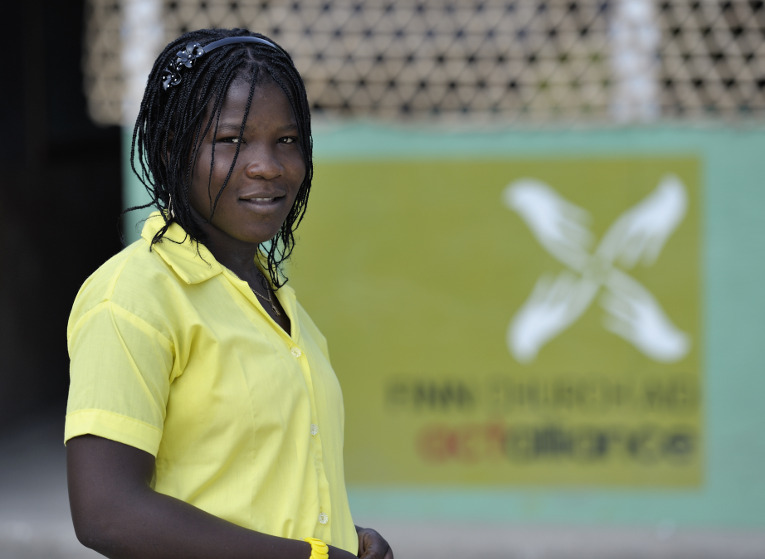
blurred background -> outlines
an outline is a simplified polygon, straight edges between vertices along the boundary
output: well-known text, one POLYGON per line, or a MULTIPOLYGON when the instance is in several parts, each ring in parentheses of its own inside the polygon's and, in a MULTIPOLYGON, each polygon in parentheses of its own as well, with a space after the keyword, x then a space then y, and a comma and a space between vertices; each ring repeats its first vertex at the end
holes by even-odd
POLYGON ((145 197, 129 170, 129 137, 147 73, 161 47, 183 31, 201 27, 246 27, 272 37, 291 53, 305 80, 313 110, 316 180, 289 273, 305 307, 327 336, 346 400, 346 473, 357 524, 377 527, 394 545, 397 557, 550 558, 764 557, 765 553, 765 414, 761 394, 765 393, 765 257, 765 3, 760 0, 441 0, 363 1, 75 0, 7 3, 4 52, 0 246, 5 264, 0 275, 0 558, 91 557, 74 539, 67 506, 62 435, 67 383, 66 320, 83 279, 138 234, 143 213, 119 214, 145 197))

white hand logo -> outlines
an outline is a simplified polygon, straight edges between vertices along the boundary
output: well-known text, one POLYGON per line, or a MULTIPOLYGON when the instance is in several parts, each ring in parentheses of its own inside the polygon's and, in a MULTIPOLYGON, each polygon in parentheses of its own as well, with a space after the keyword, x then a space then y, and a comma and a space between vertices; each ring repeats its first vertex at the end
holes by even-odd
POLYGON ((609 291, 601 299, 602 306, 611 315, 604 319, 604 324, 607 329, 623 338, 657 361, 670 362, 680 359, 687 353, 690 347, 689 337, 674 326, 651 294, 639 283, 626 274, 613 270, 608 282, 609 291))
POLYGON ((578 278, 572 274, 564 271, 554 280, 545 275, 537 281, 532 293, 515 317, 508 331, 507 343, 513 353, 520 362, 529 362, 534 359, 542 346, 574 322, 589 306, 597 291, 598 285, 588 279, 578 278))
POLYGON ((504 202, 507 207, 516 211, 526 222, 532 232, 543 247, 560 261, 576 269, 580 269, 589 257, 587 250, 592 242, 592 236, 587 227, 589 216, 586 211, 570 203, 555 192, 552 188, 538 180, 530 179, 523 179, 515 182, 504 190, 504 202))
POLYGON ((589 307, 602 286, 607 288, 600 305, 610 314, 605 322, 606 328, 631 343, 638 349, 655 360, 672 361, 682 358, 690 349, 689 337, 674 326, 651 294, 633 278, 613 266, 617 262, 630 269, 638 262, 648 265, 654 263, 665 243, 685 215, 687 199, 683 184, 676 176, 665 176, 656 189, 642 201, 619 217, 604 236, 593 255, 588 252, 592 237, 585 224, 588 220, 587 212, 564 199, 545 183, 532 179, 522 179, 507 186, 502 194, 505 204, 521 216, 539 242, 555 258, 577 274, 566 271, 553 280, 545 276, 538 280, 530 296, 512 320, 507 333, 507 346, 519 362, 528 362, 534 359, 541 347, 576 321, 589 307))
POLYGON ((640 203, 623 214, 609 229, 597 249, 599 255, 611 262, 618 261, 626 267, 631 269, 640 259, 644 265, 653 265, 667 240, 684 216, 687 208, 687 197, 683 185, 677 177, 671 175, 663 178, 655 190, 640 203))

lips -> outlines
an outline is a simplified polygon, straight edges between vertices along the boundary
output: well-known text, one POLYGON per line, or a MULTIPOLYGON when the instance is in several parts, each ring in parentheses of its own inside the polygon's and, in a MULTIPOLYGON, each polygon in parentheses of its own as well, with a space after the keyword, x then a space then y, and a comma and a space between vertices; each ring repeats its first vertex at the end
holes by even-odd
POLYGON ((275 198, 277 197, 257 197, 253 198, 249 198, 243 199, 244 201, 256 203, 268 203, 272 202, 277 199, 275 198))
POLYGON ((259 205, 268 205, 276 203, 280 201, 285 195, 276 195, 270 196, 259 194, 257 195, 248 195, 240 197, 239 200, 250 204, 259 205))

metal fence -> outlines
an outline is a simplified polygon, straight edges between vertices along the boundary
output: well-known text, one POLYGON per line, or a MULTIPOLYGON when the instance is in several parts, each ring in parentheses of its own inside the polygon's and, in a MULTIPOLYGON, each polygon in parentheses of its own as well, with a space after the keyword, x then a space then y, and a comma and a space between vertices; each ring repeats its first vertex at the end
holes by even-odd
POLYGON ((85 85, 92 117, 100 123, 119 123, 123 118, 127 79, 125 53, 138 46, 125 27, 141 30, 153 29, 159 38, 150 58, 168 41, 184 31, 202 27, 244 27, 264 33, 282 44, 291 54, 304 77, 315 115, 402 120, 420 119, 476 122, 579 123, 681 121, 746 121, 765 117, 765 2, 761 0, 395 0, 275 0, 271 1, 191 0, 90 0, 86 24, 85 85))

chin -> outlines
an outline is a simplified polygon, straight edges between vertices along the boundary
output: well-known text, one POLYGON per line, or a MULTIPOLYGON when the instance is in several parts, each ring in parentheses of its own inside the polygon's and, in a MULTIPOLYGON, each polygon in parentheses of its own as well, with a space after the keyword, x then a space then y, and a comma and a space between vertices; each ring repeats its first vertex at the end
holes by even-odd
POLYGON ((261 244, 268 243, 274 239, 278 233, 278 230, 272 234, 264 234, 250 235, 246 237, 241 239, 242 240, 251 244, 255 244, 259 245, 261 244))

